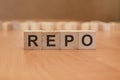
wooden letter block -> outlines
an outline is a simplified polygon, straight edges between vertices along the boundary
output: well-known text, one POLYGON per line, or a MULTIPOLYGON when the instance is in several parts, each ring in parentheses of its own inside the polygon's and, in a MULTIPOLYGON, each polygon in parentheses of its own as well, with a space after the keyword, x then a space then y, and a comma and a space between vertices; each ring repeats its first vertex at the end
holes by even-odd
POLYGON ((49 50, 53 50, 64 49, 62 50, 69 49, 71 50, 75 49, 73 50, 80 49, 96 49, 96 32, 91 30, 81 30, 83 31, 77 30, 66 30, 52 31, 48 31, 34 30, 28 31, 28 30, 24 32, 24 48, 27 49, 34 49, 32 50, 37 49, 49 50))
POLYGON ((42 49, 44 50, 48 50, 55 49, 53 50, 60 49, 60 32, 54 31, 42 31, 42 39, 41 37, 42 41, 42 49))
POLYGON ((60 43, 61 45, 61 49, 78 49, 78 38, 79 32, 75 30, 71 31, 73 30, 69 30, 67 31, 60 31, 61 33, 61 38, 59 39, 61 39, 60 43))
POLYGON ((41 22, 40 27, 41 30, 49 31, 50 30, 54 30, 55 28, 55 22, 41 22))
POLYGON ((96 32, 94 31, 88 30, 84 31, 85 30, 79 32, 79 49, 96 49, 96 32))
POLYGON ((24 49, 33 49, 31 50, 37 49, 41 49, 41 33, 42 32, 38 31, 33 30, 35 31, 30 31, 28 30, 24 32, 24 49))

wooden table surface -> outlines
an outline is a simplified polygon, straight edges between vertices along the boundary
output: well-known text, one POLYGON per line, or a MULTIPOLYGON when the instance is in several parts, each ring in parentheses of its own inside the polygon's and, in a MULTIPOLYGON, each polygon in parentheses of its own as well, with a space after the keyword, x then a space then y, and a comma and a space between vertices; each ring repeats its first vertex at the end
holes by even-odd
POLYGON ((0 31, 0 80, 120 80, 120 26, 115 26, 109 27, 105 26, 107 27, 99 27, 97 33, 97 49, 95 50, 24 50, 23 45, 23 31, 21 30, 14 30, 4 31, 0 31))

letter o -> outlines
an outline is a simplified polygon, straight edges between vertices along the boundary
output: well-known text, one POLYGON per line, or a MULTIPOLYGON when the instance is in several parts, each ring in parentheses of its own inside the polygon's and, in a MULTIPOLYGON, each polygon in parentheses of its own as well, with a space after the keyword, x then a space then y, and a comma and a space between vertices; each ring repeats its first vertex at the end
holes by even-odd
POLYGON ((87 34, 82 37, 82 41, 83 45, 88 46, 90 46, 92 44, 93 40, 92 36, 88 34, 87 34), (87 45, 84 41, 84 40, 87 36, 88 37, 90 38, 90 41, 87 45))

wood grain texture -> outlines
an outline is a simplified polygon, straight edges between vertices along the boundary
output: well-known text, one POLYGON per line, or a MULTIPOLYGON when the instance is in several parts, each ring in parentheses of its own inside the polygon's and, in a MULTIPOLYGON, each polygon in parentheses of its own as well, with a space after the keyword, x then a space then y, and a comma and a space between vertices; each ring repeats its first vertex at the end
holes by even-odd
POLYGON ((14 31, 16 30, 6 32, 0 31, 0 80, 120 80, 120 29, 119 25, 118 27, 112 26, 114 27, 111 27, 110 31, 105 31, 102 29, 101 29, 98 31, 96 36, 97 40, 97 50, 31 50, 24 50, 23 45, 24 47, 23 32, 24 31, 14 31))

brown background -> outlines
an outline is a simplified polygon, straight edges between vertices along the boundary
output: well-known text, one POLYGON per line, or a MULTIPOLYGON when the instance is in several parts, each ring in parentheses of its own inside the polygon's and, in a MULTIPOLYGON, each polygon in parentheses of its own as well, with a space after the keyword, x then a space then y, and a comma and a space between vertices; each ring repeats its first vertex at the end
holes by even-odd
POLYGON ((62 19, 79 20, 96 20, 113 21, 119 21, 120 19, 120 0, 0 0, 0 19, 4 20, 13 19, 62 19))

